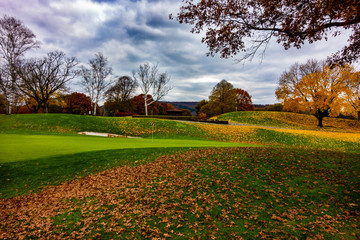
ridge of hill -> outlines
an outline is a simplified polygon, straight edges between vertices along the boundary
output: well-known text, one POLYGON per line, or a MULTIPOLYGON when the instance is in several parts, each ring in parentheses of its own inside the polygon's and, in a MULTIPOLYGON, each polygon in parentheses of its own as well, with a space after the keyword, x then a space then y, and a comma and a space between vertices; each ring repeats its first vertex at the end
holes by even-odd
MULTIPOLYGON (((200 102, 196 101, 173 101, 175 102, 169 101, 160 101, 160 103, 166 103, 172 104, 175 108, 180 109, 187 109, 191 111, 193 115, 196 115, 195 108, 195 106, 200 102)), ((271 104, 254 104, 254 107, 257 108, 264 108, 270 105, 271 104)))
POLYGON ((197 114, 195 112, 195 106, 199 103, 196 101, 185 102, 187 101, 180 102, 182 101, 176 102, 167 101, 163 101, 160 103, 172 104, 175 108, 180 109, 187 109, 191 111, 193 115, 197 114))
POLYGON ((322 128, 317 126, 318 122, 316 117, 312 115, 303 114, 287 112, 263 111, 241 111, 239 112, 234 112, 226 113, 222 115, 217 117, 218 120, 222 120, 237 123, 254 125, 274 127, 288 128, 305 129, 312 130, 339 131, 353 131, 360 132, 360 121, 336 118, 332 118, 328 117, 323 120, 324 127, 322 128))

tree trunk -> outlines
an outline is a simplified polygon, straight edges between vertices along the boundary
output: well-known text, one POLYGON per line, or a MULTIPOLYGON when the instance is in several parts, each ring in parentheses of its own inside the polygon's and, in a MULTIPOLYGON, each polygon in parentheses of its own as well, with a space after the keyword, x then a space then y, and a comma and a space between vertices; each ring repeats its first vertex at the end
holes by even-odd
POLYGON ((14 102, 13 101, 9 101, 9 112, 8 110, 10 116, 12 113, 14 102))
POLYGON ((9 115, 11 115, 11 102, 5 99, 6 114, 9 115))
POLYGON ((94 103, 93 112, 93 116, 96 116, 97 112, 96 113, 97 108, 96 110, 97 102, 94 103))
POLYGON ((44 105, 45 109, 44 110, 45 113, 48 113, 48 104, 47 101, 44 105))
POLYGON ((323 127, 323 122, 322 124, 323 119, 324 118, 320 116, 316 118, 318 118, 318 125, 319 127, 323 127))
POLYGON ((315 115, 315 116, 318 120, 318 125, 319 127, 323 127, 323 119, 324 117, 328 117, 329 115, 329 109, 325 110, 317 110, 316 114, 315 115))
POLYGON ((358 111, 358 116, 357 120, 360 121, 360 111, 358 111))
POLYGON ((147 99, 144 99, 145 113, 146 116, 148 116, 148 108, 147 99))

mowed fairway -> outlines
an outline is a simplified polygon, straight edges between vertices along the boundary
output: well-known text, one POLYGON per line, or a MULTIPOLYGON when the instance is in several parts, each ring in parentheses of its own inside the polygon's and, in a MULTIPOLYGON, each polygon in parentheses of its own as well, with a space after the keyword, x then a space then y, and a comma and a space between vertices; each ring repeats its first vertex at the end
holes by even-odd
POLYGON ((74 154, 76 153, 97 151, 115 149, 142 148, 158 148, 181 147, 223 147, 246 146, 250 146, 247 144, 203 140, 181 139, 151 139, 113 138, 80 135, 68 136, 40 135, 3 134, 0 134, 0 163, 11 162, 23 160, 30 160, 45 157, 60 155, 74 154))

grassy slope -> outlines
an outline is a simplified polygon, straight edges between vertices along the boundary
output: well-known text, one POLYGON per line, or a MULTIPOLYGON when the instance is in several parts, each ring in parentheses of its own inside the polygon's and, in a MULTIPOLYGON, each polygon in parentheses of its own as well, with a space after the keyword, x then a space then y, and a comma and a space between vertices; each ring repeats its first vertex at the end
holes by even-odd
POLYGON ((315 148, 328 149, 357 152, 360 148, 360 132, 359 123, 355 121, 336 119, 326 119, 325 124, 331 123, 335 127, 327 127, 327 129, 318 129, 310 123, 311 116, 288 113, 260 112, 240 112, 236 113, 229 113, 219 117, 230 119, 234 121, 271 126, 282 127, 288 127, 304 129, 308 129, 308 131, 299 132, 295 131, 287 131, 279 129, 266 129, 258 127, 225 126, 198 124, 156 119, 109 118, 74 115, 60 114, 24 115, 0 116, 0 133, 23 134, 68 135, 72 135, 79 131, 90 131, 107 132, 132 136, 151 137, 152 131, 151 122, 155 121, 154 137, 158 139, 162 138, 169 139, 203 140, 205 139, 221 141, 228 141, 255 144, 277 145, 306 148, 312 147, 315 148), (337 133, 342 131, 342 135, 337 133))
MULTIPOLYGON (((78 163, 89 151, 94 159, 102 159, 102 155, 98 156, 97 151, 109 150, 110 153, 116 149, 132 148, 177 147, 212 147, 239 146, 239 143, 263 145, 284 146, 300 148, 304 148, 310 151, 321 149, 350 152, 359 152, 360 134, 352 133, 347 133, 312 131, 299 131, 276 129, 266 129, 257 127, 237 126, 229 126, 187 123, 173 121, 152 119, 110 118, 60 114, 41 114, 37 115, 16 115, 8 116, 0 115, 0 161, 3 170, 7 168, 12 170, 10 175, 2 175, 3 184, 0 192, 11 192, 15 195, 31 190, 35 190, 40 186, 36 184, 31 186, 22 185, 23 178, 11 177, 11 174, 22 172, 25 165, 14 162, 32 160, 28 167, 26 176, 30 179, 43 179, 39 174, 51 174, 56 178, 67 175, 69 179, 77 175, 77 171, 73 171, 73 175, 64 174, 68 170, 60 168, 77 168, 78 163), (140 139, 106 138, 101 137, 83 136, 75 134, 79 131, 91 131, 108 132, 136 136, 151 137, 151 121, 155 121, 155 142, 148 138, 140 139), (61 165, 57 171, 49 170, 40 172, 35 170, 47 160, 56 162, 58 158, 66 161, 68 165, 61 165), (209 141, 205 139, 219 140, 224 142, 209 141), (4 180, 10 177, 12 182, 4 180)), ((83 170, 87 171, 92 165, 82 164, 83 170)), ((257 118, 257 112, 253 112, 255 118, 257 118)), ((276 126, 285 126, 280 123, 276 126)), ((245 113, 237 113, 238 116, 245 113)), ((271 118, 271 112, 267 118, 271 118)), ((263 123, 269 124, 269 120, 263 123)), ((120 149, 116 153, 121 154, 120 149)))
POLYGON ((167 154, 188 150, 188 148, 142 148, 131 149, 118 149, 76 153, 68 155, 64 154, 55 156, 40 157, 31 161, 28 160, 7 162, 1 164, 0 173, 0 198, 7 198, 19 195, 27 194, 30 192, 37 192, 41 187, 57 184, 65 181, 84 176, 111 168, 126 165, 134 165, 153 161, 158 157, 167 154))
MULTIPOLYGON (((129 159, 148 148, 172 148, 175 152, 175 148, 206 147, 224 147, 245 146, 247 144, 211 141, 183 134, 186 131, 199 131, 196 127, 176 122, 156 120, 155 137, 154 142, 151 138, 151 119, 109 118, 62 114, 39 114, 37 115, 14 115, 8 116, 0 115, 0 193, 1 197, 8 197, 36 190, 41 186, 51 184, 58 178, 64 180, 76 177, 79 173, 78 169, 80 165, 82 170, 86 172, 92 169, 92 164, 86 164, 86 161, 95 162, 104 160, 103 152, 110 156, 111 160, 118 159, 113 153, 127 157, 128 153, 127 149, 136 149, 140 151, 133 151, 129 159), (118 138, 110 138, 78 135, 77 131, 89 131, 108 132, 128 135, 149 137, 142 139, 118 138)), ((167 149, 158 149, 159 153, 167 152, 167 149)), ((115 166, 110 160, 109 162, 109 167, 115 166)))
POLYGON ((115 118, 116 117, 97 117, 77 115, 61 114, 29 114, 27 115, 14 115, 8 116, 4 115, 0 115, 0 133, 35 134, 70 135, 82 131, 87 131, 104 132, 132 136, 151 137, 152 132, 151 123, 155 121, 154 133, 154 137, 158 138, 162 138, 171 136, 171 138, 184 138, 184 136, 194 139, 194 137, 200 138, 201 133, 198 128, 179 122, 165 120, 155 119, 115 118))
POLYGON ((324 118, 323 125, 324 123, 324 128, 317 127, 318 123, 316 117, 310 115, 294 113, 283 112, 251 111, 245 112, 233 112, 224 114, 218 117, 219 120, 229 120, 233 122, 247 124, 257 125, 264 126, 281 127, 303 129, 309 129, 337 131, 351 131, 360 132, 360 122, 355 120, 349 120, 333 118, 324 118))
MULTIPOLYGON (((35 159, 31 161, 4 162, 0 168, 0 182, 2 197, 26 194, 47 185, 61 184, 57 187, 46 189, 39 193, 11 199, 0 200, 0 205, 8 208, 0 208, 0 237, 19 238, 25 236, 44 237, 52 235, 65 238, 78 238, 161 237, 183 238, 213 236, 222 239, 242 237, 246 239, 273 238, 287 239, 294 238, 356 239, 360 236, 359 181, 359 135, 356 127, 337 127, 334 131, 302 131, 267 129, 252 127, 202 125, 151 119, 109 118, 55 114, 43 115, 24 115, 0 116, 0 137, 21 135, 40 139, 44 138, 79 139, 85 136, 75 136, 77 131, 97 131, 147 137, 151 136, 151 122, 155 121, 157 138, 195 140, 202 138, 242 142, 251 142, 275 145, 309 147, 306 151, 302 149, 263 148, 221 149, 193 151, 172 148, 126 149, 76 153, 35 159), (78 177, 77 181, 63 181, 78 177), (353 133, 340 133, 336 131, 348 131, 353 133), (325 148, 332 151, 318 151, 325 148), (101 172, 107 169, 111 172, 101 172), (25 220, 19 223, 18 219, 25 220)), ((283 127, 287 126, 280 122, 272 125, 283 127)), ((100 139, 93 137, 85 137, 85 139, 100 139)))

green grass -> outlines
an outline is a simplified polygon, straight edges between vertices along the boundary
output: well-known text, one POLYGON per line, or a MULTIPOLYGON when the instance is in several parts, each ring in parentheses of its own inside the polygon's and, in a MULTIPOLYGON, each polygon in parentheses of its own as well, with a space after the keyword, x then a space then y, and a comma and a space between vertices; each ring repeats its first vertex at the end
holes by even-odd
MULTIPOLYGON (((177 122, 159 120, 156 127, 163 130, 155 134, 153 140, 148 133, 137 132, 136 128, 143 128, 146 132, 151 130, 151 119, 142 120, 127 118, 110 118, 60 114, 39 114, 37 115, 22 115, 0 116, 1 131, 0 136, 0 170, 4 173, 0 175, 1 186, 0 191, 1 197, 10 197, 36 191, 41 187, 53 184, 55 180, 59 182, 75 177, 80 172, 87 172, 93 168, 94 163, 89 160, 89 156, 99 162, 109 160, 104 155, 104 151, 108 150, 107 157, 110 153, 110 159, 117 159, 116 154, 120 154, 127 158, 129 151, 121 153, 121 149, 130 149, 146 153, 147 148, 151 149, 157 148, 159 152, 166 152, 164 148, 217 147, 254 146, 254 144, 247 144, 231 142, 213 141, 189 135, 180 135, 178 129, 191 132, 195 127, 177 122), (131 138, 113 138, 79 135, 76 131, 95 131, 117 133, 130 135, 129 131, 134 135, 143 135, 148 138, 135 139, 131 138), (130 127, 128 131, 120 131, 121 128, 130 127), (170 130, 175 134, 167 138, 170 130), (112 151, 116 155, 111 155, 112 151)), ((108 167, 114 167, 110 160, 108 167)))
POLYGON ((167 120, 155 119, 144 119, 127 117, 123 118, 113 117, 98 117, 78 115, 62 114, 21 114, 19 115, 12 115, 8 116, 4 115, 0 115, 0 133, 19 134, 71 135, 81 131, 87 131, 102 132, 125 135, 132 136, 151 137, 154 129, 154 137, 161 138, 184 138, 184 136, 194 139, 201 139, 201 131, 195 126, 180 122, 167 120), (151 124, 153 122, 156 124, 153 130, 151 124))
MULTIPOLYGON (((360 191, 360 158, 357 122, 328 119, 326 131, 302 131, 298 130, 282 132, 274 129, 236 127, 190 124, 181 122, 155 119, 111 118, 60 114, 22 115, 0 116, 0 207, 0 238, 86 238, 114 239, 119 238, 164 238, 185 239, 189 238, 248 239, 273 238, 282 239, 358 239, 360 235, 360 191), (92 131, 144 137, 144 139, 110 138, 76 135, 78 131, 92 131), (257 147, 228 148, 234 146, 250 146, 239 142, 283 146, 287 148, 257 147), (155 122, 154 140, 151 139, 151 121, 155 122)), ((220 117, 249 124, 308 129, 314 129, 307 115, 295 115, 287 113, 242 112, 230 113, 220 117)))
POLYGON ((149 138, 145 139, 119 138, 113 138, 78 135, 64 136, 42 135, 6 134, 0 134, 0 163, 28 160, 59 155, 66 155, 84 152, 97 151, 114 149, 125 149, 130 148, 134 149, 139 148, 163 148, 186 147, 224 147, 245 146, 249 146, 249 144, 245 144, 228 142, 220 142, 207 140, 181 139, 153 139, 149 138))
POLYGON ((159 156, 176 152, 180 152, 189 148, 132 148, 128 149, 117 149, 89 152, 85 152, 68 154, 62 153, 62 155, 38 157, 30 161, 27 159, 3 162, 0 165, 0 198, 7 198, 27 194, 32 192, 36 192, 40 189, 47 186, 61 183, 72 179, 86 176, 90 174, 114 167, 126 165, 134 165, 143 164, 154 160, 159 156))
MULTIPOLYGON (((133 136, 138 136, 146 138, 151 138, 153 130, 150 123, 155 122, 154 134, 154 138, 159 139, 166 139, 187 140, 190 142, 194 140, 204 140, 227 141, 257 144, 277 145, 306 148, 327 149, 356 152, 360 149, 360 142, 352 140, 358 138, 359 131, 357 127, 358 121, 349 121, 337 119, 327 119, 328 123, 336 125, 336 127, 327 127, 322 131, 322 136, 307 135, 297 132, 289 132, 285 133, 276 131, 276 129, 267 129, 257 128, 251 133, 241 134, 241 128, 231 128, 233 131, 225 131, 229 126, 208 126, 168 120, 150 119, 114 118, 61 114, 31 114, 27 115, 14 115, 10 116, 0 115, 0 134, 45 135, 50 135, 73 136, 79 131, 86 131, 105 132, 133 136), (341 140, 328 137, 328 132, 349 132, 356 135, 341 140)), ((236 113, 229 113, 222 116, 240 121, 241 123, 245 119, 256 119, 253 123, 282 127, 290 127, 314 130, 314 126, 305 124, 312 116, 291 113, 257 112, 238 112, 236 113), (289 125, 285 124, 290 119, 294 120, 299 119, 297 124, 289 125), (299 125, 302 118, 304 118, 303 125, 299 125)))
MULTIPOLYGON (((29 198, 29 204, 21 208, 17 212, 7 216, 4 226, 17 237, 23 236, 29 238, 57 236, 63 238, 135 238, 139 239, 152 238, 164 238, 187 239, 191 238, 246 239, 357 239, 360 235, 360 208, 358 204, 360 200, 360 169, 359 154, 328 151, 319 151, 315 152, 292 149, 266 148, 224 148, 183 151, 176 154, 137 164, 124 163, 120 168, 99 173, 90 178, 67 183, 52 190, 29 198), (20 217, 25 221, 12 225, 5 224, 20 217), (46 213, 36 214, 39 209, 46 209, 46 213), (65 199, 56 196, 67 195, 74 193, 65 199), (75 191, 80 185, 83 191, 75 191), (17 231, 19 227, 23 232, 17 231)), ((154 156, 159 154, 155 151, 151 152, 154 156)))

